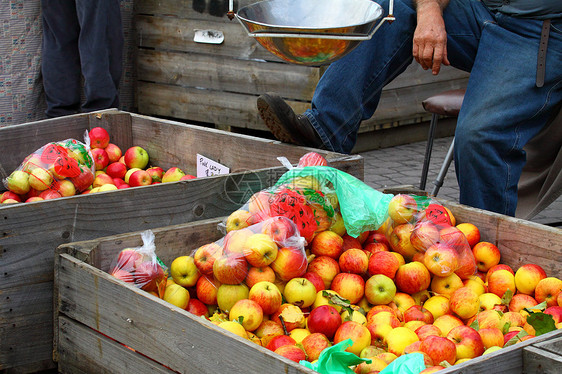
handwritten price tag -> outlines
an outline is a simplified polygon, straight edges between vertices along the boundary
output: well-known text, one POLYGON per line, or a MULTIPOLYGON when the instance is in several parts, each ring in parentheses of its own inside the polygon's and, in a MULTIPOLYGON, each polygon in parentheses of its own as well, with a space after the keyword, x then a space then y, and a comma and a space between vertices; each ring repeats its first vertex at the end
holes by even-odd
POLYGON ((199 154, 197 154, 197 177, 206 177, 210 176, 217 175, 229 174, 230 170, 229 168, 217 162, 199 154))

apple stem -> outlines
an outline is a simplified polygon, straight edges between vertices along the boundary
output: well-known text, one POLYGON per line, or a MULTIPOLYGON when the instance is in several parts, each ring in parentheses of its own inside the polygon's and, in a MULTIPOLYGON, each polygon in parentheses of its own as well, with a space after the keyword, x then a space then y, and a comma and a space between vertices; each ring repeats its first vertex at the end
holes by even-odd
POLYGON ((286 328, 284 320, 282 315, 279 315, 279 319, 281 323, 285 335, 289 335, 289 334, 286 328))

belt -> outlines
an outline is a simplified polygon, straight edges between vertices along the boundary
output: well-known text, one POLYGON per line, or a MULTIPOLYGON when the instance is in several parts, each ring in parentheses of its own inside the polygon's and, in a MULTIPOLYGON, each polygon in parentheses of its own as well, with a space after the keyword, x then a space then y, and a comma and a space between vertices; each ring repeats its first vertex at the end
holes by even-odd
POLYGON ((548 19, 543 21, 543 25, 541 33, 541 37, 540 41, 538 54, 537 59, 537 63, 536 86, 541 88, 544 84, 545 73, 546 57, 549 36, 550 24, 550 20, 548 19))

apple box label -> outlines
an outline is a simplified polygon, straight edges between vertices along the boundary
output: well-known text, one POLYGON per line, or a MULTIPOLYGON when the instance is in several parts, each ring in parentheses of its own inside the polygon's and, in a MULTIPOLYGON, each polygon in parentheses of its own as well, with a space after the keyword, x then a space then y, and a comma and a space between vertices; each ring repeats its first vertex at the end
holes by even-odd
POLYGON ((206 177, 210 176, 217 175, 229 174, 230 170, 229 168, 219 163, 201 155, 197 153, 197 177, 206 177))

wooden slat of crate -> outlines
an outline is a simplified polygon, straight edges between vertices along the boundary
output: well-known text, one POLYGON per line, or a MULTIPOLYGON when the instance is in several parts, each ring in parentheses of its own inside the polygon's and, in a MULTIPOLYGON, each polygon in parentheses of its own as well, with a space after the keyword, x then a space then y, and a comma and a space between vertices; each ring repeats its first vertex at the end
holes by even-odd
POLYGON ((525 348, 523 353, 524 369, 525 373, 543 373, 556 374, 561 372, 562 368, 562 335, 534 345, 525 348))
POLYGON ((320 77, 320 69, 311 67, 272 63, 242 59, 235 59, 225 56, 194 53, 175 52, 140 49, 138 53, 137 67, 139 76, 143 82, 152 82, 183 87, 203 87, 209 90, 253 94, 271 91, 280 93, 285 97, 310 101, 313 92, 320 77))
MULTIPOLYGON (((277 156, 286 156, 294 163, 310 149, 292 146, 272 141, 112 110, 98 113, 65 117, 0 129, 0 147, 3 151, 0 175, 3 179, 23 161, 24 157, 48 142, 73 138, 83 139, 84 131, 96 126, 108 128, 116 144, 124 148, 135 144, 146 148, 155 164, 163 167, 180 166, 194 172, 195 152, 222 161, 234 170, 235 174, 89 195, 82 195, 32 203, 0 206, 1 223, 0 246, 2 250, 0 293, 4 296, 0 309, 0 369, 26 366, 40 369, 52 367, 52 320, 53 250, 60 244, 120 233, 182 223, 211 217, 222 216, 238 207, 249 198, 248 190, 258 191, 271 185, 286 170, 278 165, 277 156)), ((333 160, 333 165, 363 179, 363 161, 361 157, 324 152, 325 157, 333 160)))
MULTIPOLYGON (((245 368, 253 372, 314 373, 304 367, 276 355, 264 348, 216 327, 211 323, 135 288, 126 286, 108 274, 63 253, 60 259, 58 278, 63 287, 59 287, 59 308, 64 315, 75 321, 100 332, 177 371, 202 373, 219 371, 235 373, 245 368)), ((97 353, 90 349, 83 353, 88 354, 90 359, 95 360, 97 353)), ((59 339, 65 339, 64 331, 60 332, 59 339)), ((109 368, 120 373, 119 367, 109 368)), ((82 366, 80 362, 71 363, 82 366)))
MULTIPOLYGON (((158 116, 167 116, 214 124, 221 127, 233 127, 257 130, 268 131, 257 111, 256 102, 257 96, 234 92, 223 92, 198 88, 139 81, 137 85, 139 111, 143 113, 158 116)), ((386 124, 401 121, 427 119, 431 116, 424 111, 421 102, 428 97, 448 89, 462 88, 466 81, 462 79, 427 84, 422 87, 403 87, 383 91, 379 108, 373 117, 362 122, 359 131, 361 133, 372 131, 386 124)), ((296 113, 301 113, 310 107, 310 102, 287 100, 288 103, 296 113)))
POLYGON ((173 373, 175 372, 127 348, 121 344, 101 335, 93 330, 68 318, 61 317, 58 326, 61 332, 61 337, 59 349, 60 359, 57 372, 64 373, 100 373, 104 372, 121 373, 173 373))

